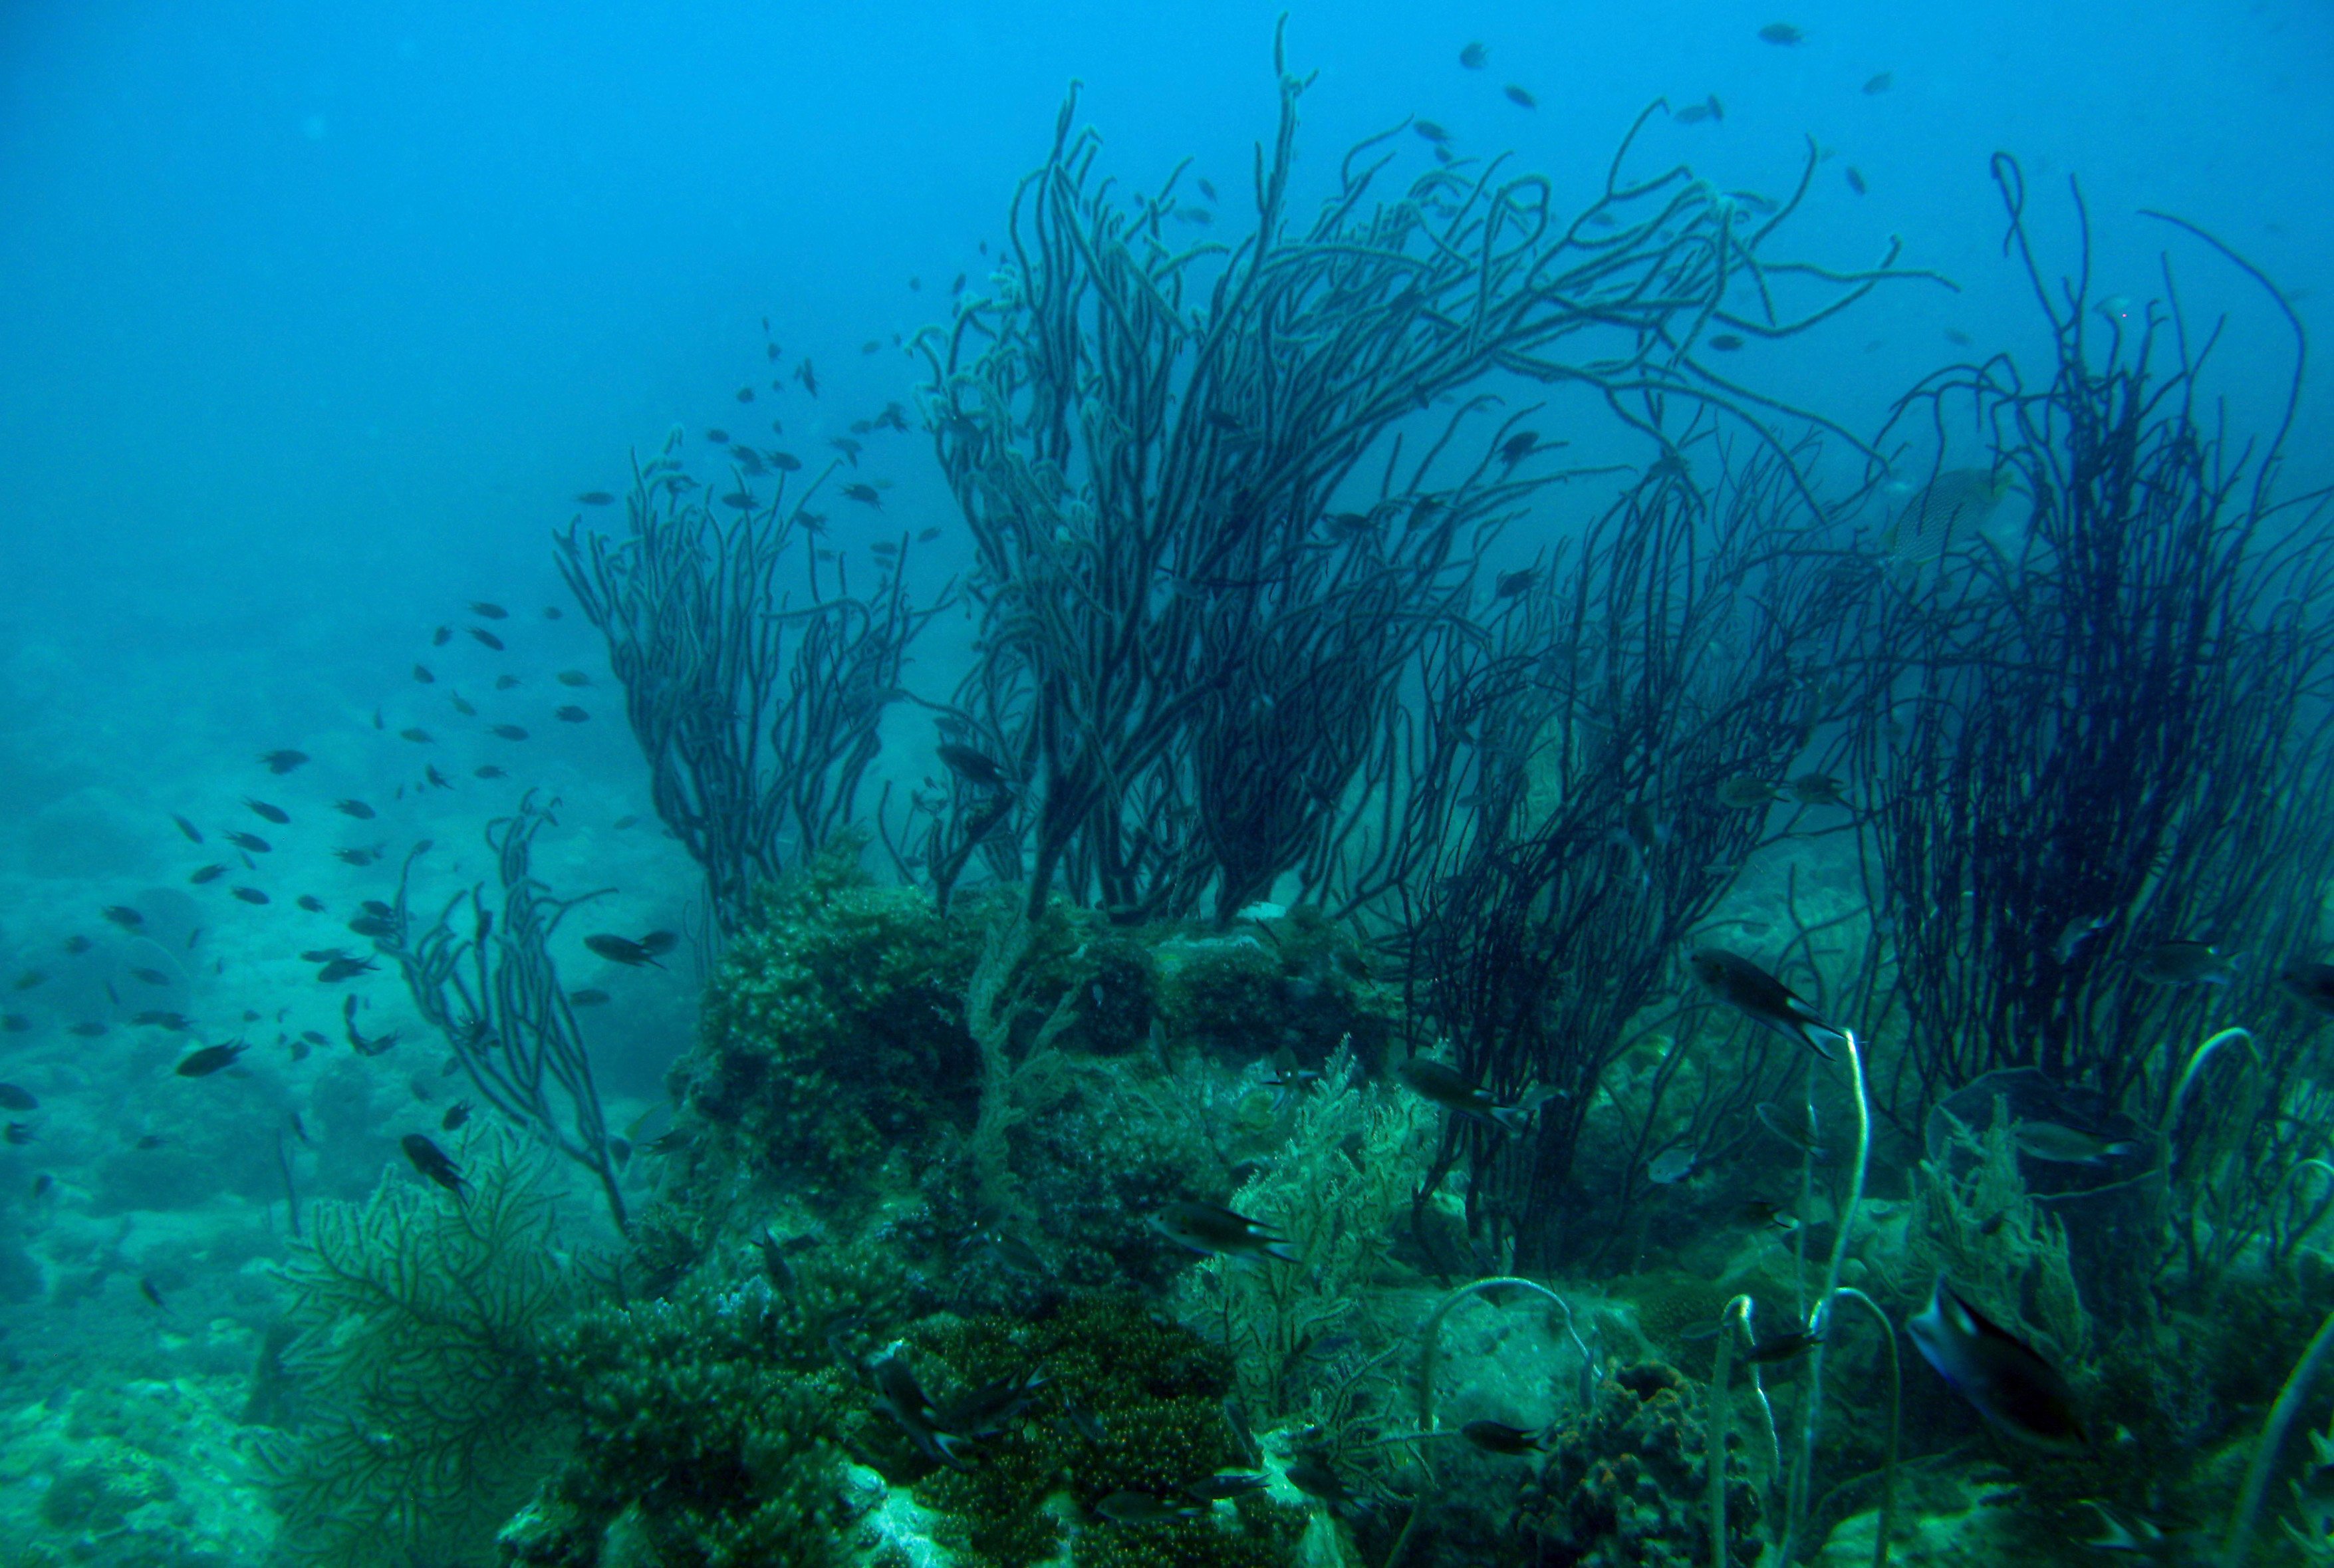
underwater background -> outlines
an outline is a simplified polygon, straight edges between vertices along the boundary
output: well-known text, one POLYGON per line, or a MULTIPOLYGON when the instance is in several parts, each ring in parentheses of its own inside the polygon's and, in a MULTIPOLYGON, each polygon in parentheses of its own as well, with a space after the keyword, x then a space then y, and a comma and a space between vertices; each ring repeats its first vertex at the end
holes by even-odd
POLYGON ((2324 292, 2334 244, 2334 16, 2315 5, 2027 6, 1971 6, 7 5, 0 34, 0 1563, 797 1564, 2321 1562, 2334 1558, 2334 707, 2324 292))

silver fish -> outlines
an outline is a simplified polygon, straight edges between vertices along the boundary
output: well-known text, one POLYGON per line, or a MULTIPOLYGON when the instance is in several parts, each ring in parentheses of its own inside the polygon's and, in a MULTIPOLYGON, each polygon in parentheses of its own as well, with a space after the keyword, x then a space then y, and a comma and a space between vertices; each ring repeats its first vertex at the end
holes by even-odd
POLYGON ((1926 1308, 1908 1321, 1905 1330, 1923 1356, 1957 1393, 2004 1434, 2038 1448, 2057 1452, 2078 1452, 2088 1447, 2088 1438, 2067 1380, 2034 1350, 1975 1312, 1940 1277, 1926 1308))
POLYGON ((1405 1084, 1423 1097, 1455 1113, 1498 1131, 1511 1132, 1522 1130, 1538 1101, 1527 1096, 1527 1102, 1509 1107, 1499 1104, 1492 1094, 1450 1066, 1431 1058, 1413 1056, 1402 1063, 1394 1071, 1405 1084))
POLYGON ((1693 1173, 1699 1162, 1694 1150, 1680 1147, 1665 1150, 1648 1162, 1647 1178, 1655 1184, 1669 1185, 1681 1181, 1693 1173))

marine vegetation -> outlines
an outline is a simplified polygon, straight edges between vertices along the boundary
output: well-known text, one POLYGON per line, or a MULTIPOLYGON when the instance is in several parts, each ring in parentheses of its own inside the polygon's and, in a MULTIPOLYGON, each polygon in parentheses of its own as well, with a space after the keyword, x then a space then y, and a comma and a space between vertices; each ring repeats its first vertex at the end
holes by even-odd
POLYGON ((462 1199, 392 1170, 363 1204, 323 1200, 310 1206, 306 1235, 284 1269, 287 1320, 299 1330, 285 1358, 311 1412, 296 1430, 271 1435, 266 1450, 284 1520, 283 1544, 303 1559, 340 1568, 393 1568, 422 1556, 474 1554, 549 1467, 568 1430, 548 1380, 551 1332, 576 1300, 575 1280, 556 1252, 556 1204, 543 1155, 510 1131, 486 1130, 457 1146, 469 1189, 462 1199))
POLYGON ((913 606, 905 590, 906 545, 892 553, 872 593, 855 597, 798 544, 811 525, 805 507, 842 463, 838 458, 799 485, 783 469, 770 476, 767 498, 754 494, 754 476, 740 472, 722 502, 683 473, 676 428, 657 457, 635 467, 622 537, 583 531, 580 518, 558 542, 558 567, 586 617, 605 639, 611 668, 625 689, 627 718, 650 769, 655 812, 703 869, 709 908, 720 930, 734 930, 748 915, 755 888, 810 856, 854 821, 861 779, 881 748, 877 730, 886 707, 899 699, 901 666, 921 629, 946 602, 913 606), (786 584, 799 565, 807 603, 791 600, 786 584))

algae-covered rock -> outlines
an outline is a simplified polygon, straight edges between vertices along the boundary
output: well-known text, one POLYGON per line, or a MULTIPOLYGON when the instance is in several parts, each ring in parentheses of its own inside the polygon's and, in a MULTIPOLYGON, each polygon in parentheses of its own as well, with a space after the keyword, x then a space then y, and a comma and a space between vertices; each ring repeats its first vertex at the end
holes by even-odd
MULTIPOLYGON (((1619 1368, 1599 1385, 1590 1409, 1561 1425, 1552 1440, 1538 1506, 1523 1515, 1522 1525, 1553 1560, 1588 1568, 1645 1568, 1706 1564, 1710 1560, 1704 1389, 1664 1363, 1646 1362, 1619 1368)), ((1760 1494, 1741 1465, 1739 1432, 1731 1438, 1728 1456, 1728 1560, 1745 1568, 1760 1561, 1760 1494)))
POLYGON ((0 1533, 19 1563, 86 1564, 91 1568, 225 1568, 263 1561, 271 1551, 276 1529, 254 1462, 240 1437, 234 1413, 245 1395, 240 1379, 218 1378, 89 1384, 0 1417, 0 1533))

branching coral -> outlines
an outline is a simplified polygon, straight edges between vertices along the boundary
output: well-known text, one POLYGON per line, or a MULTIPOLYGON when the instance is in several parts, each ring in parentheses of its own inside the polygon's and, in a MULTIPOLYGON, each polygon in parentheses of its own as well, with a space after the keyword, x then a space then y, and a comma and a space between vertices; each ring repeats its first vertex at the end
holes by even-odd
POLYGON ((1384 1264, 1392 1224, 1417 1189, 1431 1153, 1435 1113, 1422 1099, 1361 1083, 1350 1048, 1341 1046, 1297 1111, 1293 1135, 1232 1198, 1232 1207, 1288 1236, 1303 1263, 1295 1266, 1217 1257, 1193 1270, 1188 1319, 1214 1326, 1234 1355, 1242 1396, 1259 1412, 1277 1417, 1292 1412, 1302 1397, 1301 1362, 1331 1334, 1357 1333, 1373 1309, 1369 1285, 1384 1264))
POLYGON ((555 1253, 555 1212, 542 1158, 510 1133, 487 1132, 455 1152, 469 1182, 467 1200, 392 1173, 363 1205, 323 1200, 311 1208, 308 1233, 285 1268, 290 1319, 304 1331, 287 1358, 323 1412, 317 1422, 269 1448, 288 1548, 304 1559, 346 1568, 374 1568, 475 1546, 530 1483, 561 1430, 544 1384, 544 1335, 573 1299, 573 1284, 555 1253))
POLYGON ((1961 1295, 1993 1321, 2030 1340, 2052 1362, 2069 1370, 2088 1359, 2093 1335, 2069 1263, 2066 1234, 2058 1221, 2034 1203, 2021 1175, 2011 1115, 2005 1101, 1996 1099, 1992 1121, 1982 1134, 1956 1127, 1946 1160, 1922 1163, 1906 1233, 1907 1255, 1916 1273, 1945 1275, 1961 1295), (1976 1157, 1963 1176, 1951 1172, 1953 1149, 1976 1157))

